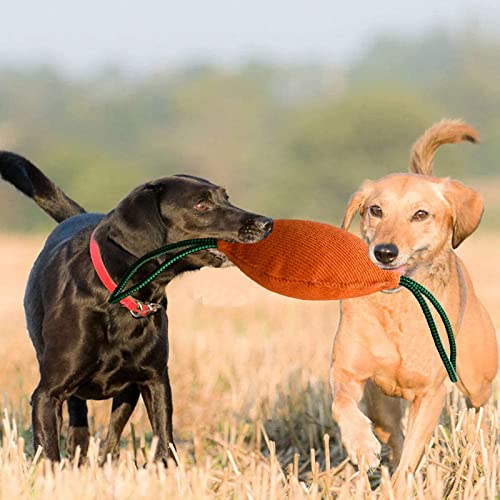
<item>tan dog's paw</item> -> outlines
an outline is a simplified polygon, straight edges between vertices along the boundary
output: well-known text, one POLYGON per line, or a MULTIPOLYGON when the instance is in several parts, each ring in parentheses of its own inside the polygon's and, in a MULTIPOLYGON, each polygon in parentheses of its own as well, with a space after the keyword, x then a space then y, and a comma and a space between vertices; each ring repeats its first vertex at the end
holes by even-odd
POLYGON ((344 445, 352 462, 358 465, 365 464, 367 468, 372 469, 376 468, 380 465, 381 445, 375 436, 371 431, 358 432, 356 436, 352 436, 348 439, 344 439, 344 445))

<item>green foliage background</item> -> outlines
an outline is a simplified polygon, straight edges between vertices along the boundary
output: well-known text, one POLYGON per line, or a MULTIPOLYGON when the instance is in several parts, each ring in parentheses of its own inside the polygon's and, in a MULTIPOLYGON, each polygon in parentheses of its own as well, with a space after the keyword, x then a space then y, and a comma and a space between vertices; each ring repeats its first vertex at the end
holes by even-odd
MULTIPOLYGON (((234 69, 199 65, 173 71, 159 72, 134 79, 111 67, 86 80, 64 76, 51 67, 20 68, 0 67, 0 148, 13 150, 27 156, 81 204, 91 211, 108 211, 135 186, 147 180, 177 173, 192 173, 226 186, 235 204, 277 217, 313 218, 339 224, 347 198, 363 180, 407 169, 409 149, 416 138, 432 123, 444 117, 462 117, 479 130, 482 138, 481 146, 460 145, 441 149, 436 164, 436 174, 492 186, 500 185, 500 40, 482 38, 476 33, 465 32, 454 36, 437 31, 422 39, 379 38, 358 59, 342 67, 320 65, 282 65, 254 62, 234 69)), ((45 230, 53 224, 47 216, 5 183, 0 183, 0 230, 45 230)), ((493 225, 500 206, 493 199, 485 221, 493 225)))

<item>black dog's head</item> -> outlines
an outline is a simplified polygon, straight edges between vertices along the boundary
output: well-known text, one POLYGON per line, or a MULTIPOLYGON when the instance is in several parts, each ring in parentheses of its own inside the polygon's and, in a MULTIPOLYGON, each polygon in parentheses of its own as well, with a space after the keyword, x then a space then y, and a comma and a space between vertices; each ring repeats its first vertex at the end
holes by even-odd
MULTIPOLYGON (((149 182, 133 190, 112 212, 113 224, 110 228, 110 237, 115 240, 132 255, 139 256, 163 245, 189 239, 200 238, 213 238, 235 242, 248 243, 259 242, 271 233, 273 225, 272 219, 246 211, 231 204, 225 189, 201 178, 185 175, 180 175, 149 182)), ((219 267, 228 263, 227 257, 216 249, 193 254, 187 258, 195 267, 211 266, 219 267)))

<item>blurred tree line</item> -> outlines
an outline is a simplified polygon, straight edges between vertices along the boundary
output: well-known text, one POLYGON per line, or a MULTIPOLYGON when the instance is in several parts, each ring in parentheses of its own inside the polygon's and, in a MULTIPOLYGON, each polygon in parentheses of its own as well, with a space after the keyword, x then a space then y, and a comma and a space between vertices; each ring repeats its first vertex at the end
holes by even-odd
MULTIPOLYGON (((108 211, 135 186, 147 180, 177 173, 192 173, 226 186, 235 204, 277 217, 313 218, 339 224, 349 196, 363 180, 407 169, 409 150, 413 142, 432 123, 444 117, 462 117, 479 130, 483 143, 479 146, 461 145, 443 148, 438 154, 435 174, 492 186, 499 179, 500 141, 500 41, 465 32, 455 36, 435 31, 422 40, 380 37, 358 59, 340 68, 317 64, 280 66, 256 62, 232 69, 201 65, 156 73, 134 79, 111 67, 88 79, 67 78, 50 67, 21 68, 0 67, 0 148, 18 151, 39 166, 71 196, 90 211, 108 211)), ((0 230, 45 230, 53 223, 14 189, 0 182, 0 230)), ((500 214, 500 202, 490 210, 490 223, 494 214, 500 214)))

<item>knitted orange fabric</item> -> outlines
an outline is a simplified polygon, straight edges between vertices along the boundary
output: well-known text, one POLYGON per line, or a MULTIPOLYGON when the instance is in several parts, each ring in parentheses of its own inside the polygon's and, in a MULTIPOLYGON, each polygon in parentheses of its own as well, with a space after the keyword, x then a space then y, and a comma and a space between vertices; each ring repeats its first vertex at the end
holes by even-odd
POLYGON ((268 290, 294 298, 310 300, 336 300, 362 296, 386 289, 398 288, 400 275, 395 272, 382 270, 369 260, 367 245, 358 237, 336 227, 317 222, 297 220, 275 220, 272 233, 265 239, 255 244, 230 243, 223 241, 218 241, 218 249, 227 255, 232 262, 246 275, 268 290))

